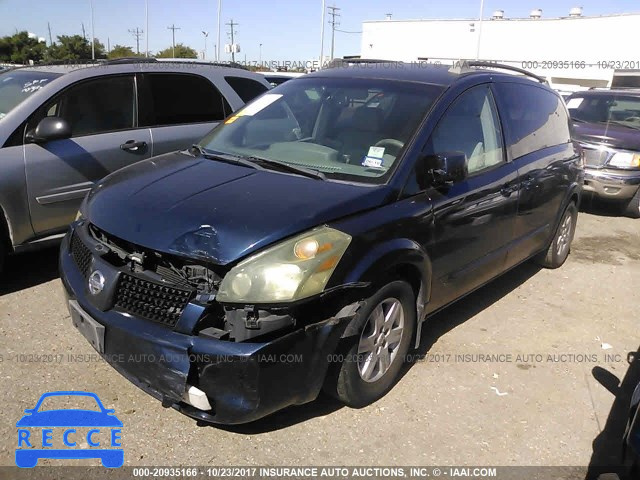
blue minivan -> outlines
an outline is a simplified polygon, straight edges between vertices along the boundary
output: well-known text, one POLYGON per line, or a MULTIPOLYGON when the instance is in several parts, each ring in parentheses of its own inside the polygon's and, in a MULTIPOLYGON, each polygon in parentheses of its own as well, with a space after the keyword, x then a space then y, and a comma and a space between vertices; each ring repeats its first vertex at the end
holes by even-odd
POLYGON ((431 315, 529 258, 554 269, 566 261, 576 225, 584 174, 581 154, 571 139, 570 122, 564 102, 540 77, 506 66, 476 62, 447 67, 364 61, 295 78, 265 93, 236 112, 190 149, 149 159, 110 174, 90 191, 62 244, 59 263, 73 323, 106 359, 135 354, 138 361, 113 363, 115 369, 166 405, 207 423, 240 423, 252 421, 285 407, 313 401, 323 388, 351 407, 363 407, 384 395, 397 379, 409 349, 418 345, 431 315))

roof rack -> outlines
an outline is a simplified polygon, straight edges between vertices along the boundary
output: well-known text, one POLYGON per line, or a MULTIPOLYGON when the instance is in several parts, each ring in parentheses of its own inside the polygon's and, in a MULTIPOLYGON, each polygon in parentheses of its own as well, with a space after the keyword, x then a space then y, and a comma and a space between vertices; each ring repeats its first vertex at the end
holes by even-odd
POLYGON ((504 64, 487 61, 471 60, 460 60, 453 65, 449 70, 452 73, 463 73, 467 72, 474 67, 481 67, 499 69, 511 71, 533 78, 544 84, 548 84, 547 80, 543 77, 521 68, 516 67, 504 64))

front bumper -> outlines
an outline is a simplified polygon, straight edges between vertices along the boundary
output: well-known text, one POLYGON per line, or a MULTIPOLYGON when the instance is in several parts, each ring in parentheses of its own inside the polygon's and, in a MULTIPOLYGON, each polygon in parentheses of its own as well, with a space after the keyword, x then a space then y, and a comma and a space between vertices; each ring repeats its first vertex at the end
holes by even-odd
MULTIPOLYGON (((100 310, 89 292, 85 276, 80 270, 70 252, 70 240, 74 226, 62 242, 59 259, 61 277, 68 302, 75 299, 82 311, 104 327, 103 358, 120 373, 140 388, 162 402, 165 407, 170 406, 191 417, 207 422, 225 424, 238 424, 253 421, 288 406, 310 402, 316 398, 322 386, 328 367, 330 354, 334 352, 356 308, 344 308, 336 315, 323 321, 301 327, 267 342, 235 342, 215 339, 181 331, 113 309, 100 310), (212 407, 211 411, 202 411, 184 402, 181 397, 190 386, 195 386, 205 393, 212 407)), ((201 311, 190 303, 181 315, 200 315, 201 311)), ((92 265, 100 261, 93 256, 92 265)))
POLYGON ((616 200, 627 200, 633 197, 640 187, 640 170, 618 170, 593 168, 585 167, 585 177, 583 191, 591 193, 601 198, 616 200))

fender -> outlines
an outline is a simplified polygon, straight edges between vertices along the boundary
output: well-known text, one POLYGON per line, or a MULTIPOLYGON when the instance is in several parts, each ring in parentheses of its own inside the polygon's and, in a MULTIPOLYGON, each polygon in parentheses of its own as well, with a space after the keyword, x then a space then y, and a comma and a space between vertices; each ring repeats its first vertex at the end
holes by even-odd
MULTIPOLYGON (((349 273, 344 279, 344 283, 368 282, 374 285, 379 284, 380 279, 393 275, 397 275, 413 282, 419 281, 418 292, 416 296, 416 310, 418 323, 416 330, 416 339, 415 346, 419 346, 422 323, 425 319, 425 308, 430 298, 431 293, 432 263, 426 251, 417 243, 413 240, 405 238, 395 238, 380 243, 371 249, 354 265, 349 268, 349 273)), ((352 333, 348 327, 343 336, 348 336, 352 333)))

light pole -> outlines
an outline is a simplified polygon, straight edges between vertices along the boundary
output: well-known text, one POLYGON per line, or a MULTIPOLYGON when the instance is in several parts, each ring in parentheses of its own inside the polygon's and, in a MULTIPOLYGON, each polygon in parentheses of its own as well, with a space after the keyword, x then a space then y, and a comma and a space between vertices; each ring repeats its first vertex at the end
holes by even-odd
POLYGON ((222 0, 218 0, 217 24, 217 34, 216 55, 216 61, 219 61, 220 57, 220 48, 221 42, 220 44, 221 26, 221 18, 222 0))
POLYGON ((145 26, 147 34, 145 39, 146 41, 145 46, 146 44, 145 51, 145 57, 149 57, 149 27, 148 6, 148 0, 145 0, 145 20, 146 26, 145 26))
POLYGON ((476 48, 476 60, 479 60, 480 55, 480 51, 481 35, 482 30, 483 14, 484 0, 481 0, 480 5, 480 15, 478 25, 477 50, 476 48))
POLYGON ((320 53, 319 66, 318 70, 322 68, 323 59, 324 45, 324 40, 325 18, 325 13, 326 11, 325 0, 322 0, 322 4, 321 27, 321 34, 320 53))
POLYGON ((203 60, 206 60, 207 46, 207 40, 209 33, 210 32, 203 31, 202 32, 204 36, 204 45, 203 60))
POLYGON ((260 43, 259 46, 259 66, 263 65, 262 64, 262 43, 260 43))
POLYGON ((91 42, 92 56, 92 60, 95 60, 95 42, 94 23, 93 2, 92 0, 90 1, 91 21, 91 38, 92 36, 91 42))

